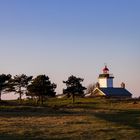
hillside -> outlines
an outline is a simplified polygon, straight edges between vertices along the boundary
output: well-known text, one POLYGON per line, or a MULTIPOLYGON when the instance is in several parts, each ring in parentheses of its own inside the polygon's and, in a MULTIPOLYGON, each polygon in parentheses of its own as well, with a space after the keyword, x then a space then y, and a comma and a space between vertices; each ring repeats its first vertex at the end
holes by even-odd
POLYGON ((112 140, 139 140, 140 136, 140 101, 136 101, 131 100, 127 101, 121 101, 105 99, 96 99, 84 98, 76 99, 76 103, 72 104, 70 99, 49 99, 46 101, 44 106, 34 106, 27 102, 23 102, 23 105, 19 105, 16 101, 1 102, 0 109, 0 140, 22 140, 24 139, 29 140, 40 139, 38 140, 58 139, 67 140, 71 139, 78 140, 112 140))

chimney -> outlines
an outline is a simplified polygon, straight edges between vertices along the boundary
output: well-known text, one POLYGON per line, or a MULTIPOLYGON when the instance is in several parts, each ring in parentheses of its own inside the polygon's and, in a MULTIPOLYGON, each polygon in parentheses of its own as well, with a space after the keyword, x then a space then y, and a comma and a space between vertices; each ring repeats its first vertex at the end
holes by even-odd
POLYGON ((121 84, 121 88, 124 88, 125 90, 125 83, 123 81, 121 84))
POLYGON ((98 81, 96 84, 96 88, 100 88, 100 85, 98 81))

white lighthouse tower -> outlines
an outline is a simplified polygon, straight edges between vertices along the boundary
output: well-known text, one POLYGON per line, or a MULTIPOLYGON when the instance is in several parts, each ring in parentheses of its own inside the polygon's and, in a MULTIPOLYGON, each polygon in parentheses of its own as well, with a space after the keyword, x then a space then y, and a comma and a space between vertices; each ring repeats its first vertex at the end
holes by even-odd
POLYGON ((113 88, 113 80, 114 76, 113 75, 109 73, 109 70, 105 64, 104 70, 103 68, 103 73, 101 74, 99 74, 98 81, 99 79, 99 84, 101 88, 113 88))

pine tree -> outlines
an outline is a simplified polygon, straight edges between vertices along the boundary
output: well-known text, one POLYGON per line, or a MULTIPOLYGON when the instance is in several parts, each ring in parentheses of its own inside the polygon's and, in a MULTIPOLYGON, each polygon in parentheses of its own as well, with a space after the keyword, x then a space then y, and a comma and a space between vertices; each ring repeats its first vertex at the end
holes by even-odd
POLYGON ((72 75, 72 76, 69 77, 67 81, 63 81, 63 83, 65 83, 67 88, 63 90, 63 94, 67 94, 72 96, 72 100, 74 104, 75 101, 75 96, 78 95, 82 96, 84 93, 84 91, 86 88, 82 86, 81 81, 82 83, 84 79, 80 78, 78 78, 72 75))

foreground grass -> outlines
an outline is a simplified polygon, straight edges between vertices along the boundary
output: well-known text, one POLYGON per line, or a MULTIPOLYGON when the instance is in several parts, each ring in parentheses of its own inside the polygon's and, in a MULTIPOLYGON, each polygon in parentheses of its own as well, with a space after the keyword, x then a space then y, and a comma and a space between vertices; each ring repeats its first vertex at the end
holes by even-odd
POLYGON ((27 139, 31 140, 38 139, 42 140, 55 139, 70 140, 68 139, 77 140, 114 140, 140 140, 140 101, 136 104, 132 101, 119 101, 100 99, 87 99, 82 98, 77 100, 75 104, 71 104, 71 100, 67 99, 49 99, 43 107, 31 106, 24 103, 26 105, 17 105, 16 102, 9 102, 8 104, 4 105, 1 104, 0 109, 0 140, 20 140, 27 139))

